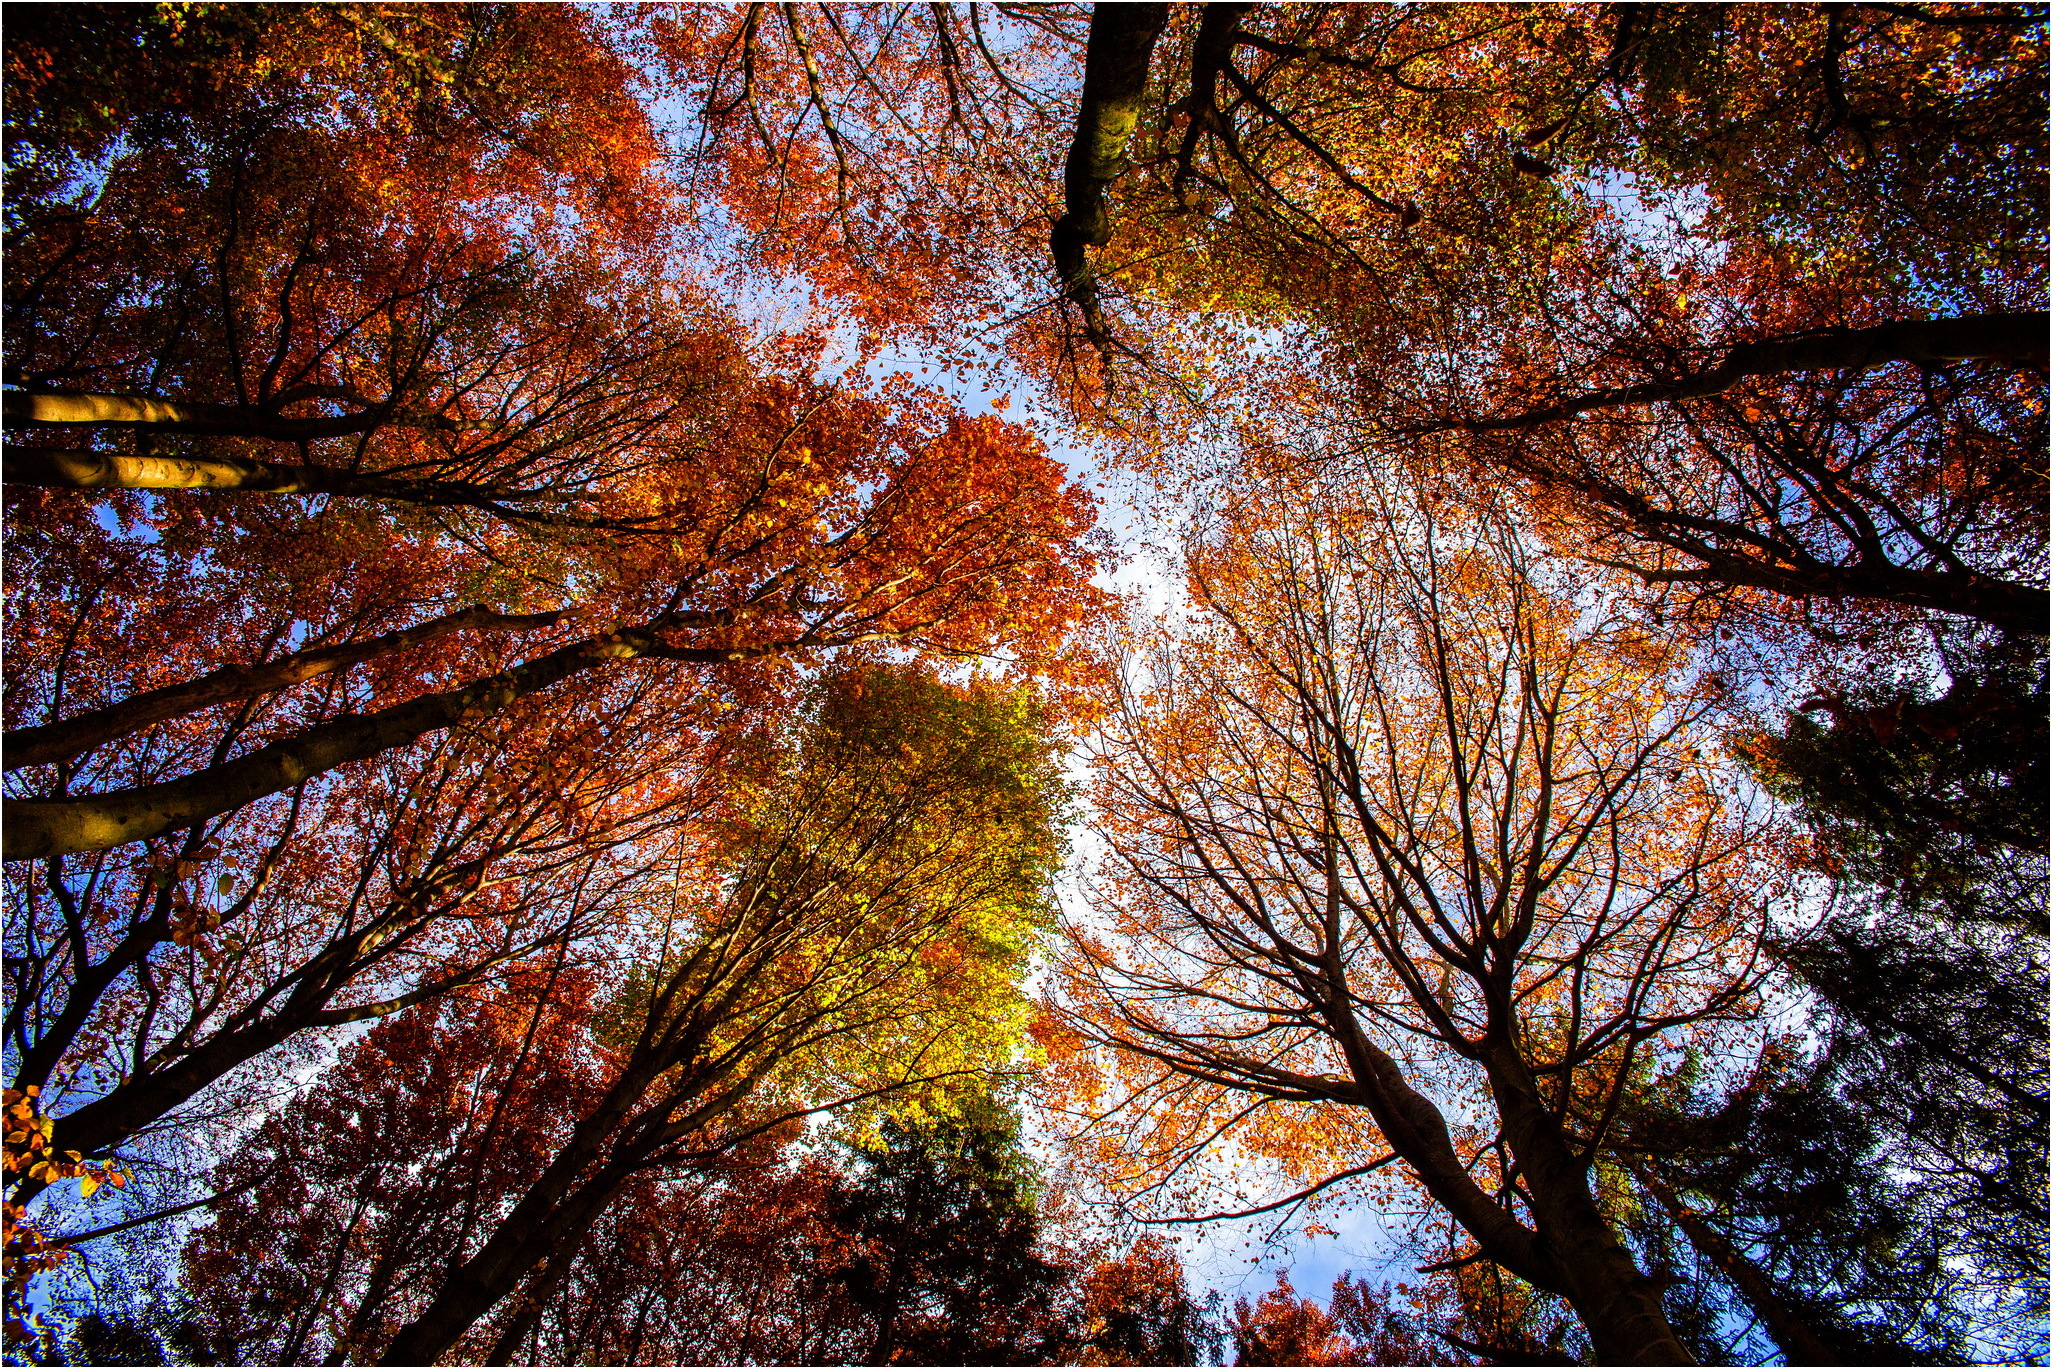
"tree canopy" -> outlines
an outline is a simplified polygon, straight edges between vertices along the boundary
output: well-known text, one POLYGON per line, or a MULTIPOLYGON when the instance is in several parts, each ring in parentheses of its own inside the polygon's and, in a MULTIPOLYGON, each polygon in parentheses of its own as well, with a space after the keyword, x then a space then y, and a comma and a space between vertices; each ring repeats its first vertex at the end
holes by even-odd
POLYGON ((6 1352, 10 1362, 1575 1363, 1944 1363, 2046 1353, 2047 12, 2032 4, 387 4, 65 4, 11 13, 4 56, 5 796, 6 1352), (1194 1292, 1243 1236, 1261 1258, 1325 1234, 1356 1243, 1331 1294, 1194 1292))

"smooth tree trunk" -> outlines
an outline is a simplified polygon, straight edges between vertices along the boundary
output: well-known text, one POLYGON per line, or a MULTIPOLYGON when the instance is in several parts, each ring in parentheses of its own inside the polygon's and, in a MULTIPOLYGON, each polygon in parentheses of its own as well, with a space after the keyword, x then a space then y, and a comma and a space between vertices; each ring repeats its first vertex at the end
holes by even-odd
POLYGON ((1064 166, 1065 211, 1052 228, 1049 248, 1068 298, 1082 307, 1094 342, 1106 345, 1098 313, 1096 281, 1086 248, 1110 243, 1113 228, 1104 192, 1127 167, 1125 149, 1141 112, 1153 50, 1166 23, 1169 6, 1158 3, 1098 4, 1092 12, 1075 134, 1064 166))
POLYGON ((401 651, 462 630, 525 631, 552 626, 563 618, 560 612, 525 615, 499 614, 480 604, 410 627, 358 642, 303 650, 254 667, 226 667, 185 682, 152 690, 57 722, 15 729, 0 739, 0 751, 8 772, 25 766, 64 763, 103 744, 164 721, 219 704, 237 702, 290 687, 325 674, 401 651))
POLYGON ((1482 1254, 1527 1283, 1567 1299, 1589 1333, 1599 1362, 1610 1364, 1690 1364, 1694 1362, 1663 1315, 1659 1284, 1641 1272, 1606 1222, 1588 1187, 1587 1168, 1572 1152, 1553 1115, 1531 1085, 1529 1070, 1509 1052, 1488 1069, 1506 1139, 1531 1197, 1536 1230, 1519 1221, 1474 1180, 1455 1147, 1438 1106, 1410 1086, 1395 1059, 1371 1043, 1343 1007, 1332 1014, 1353 1078, 1303 1078, 1303 1093, 1367 1108, 1388 1145, 1415 1173, 1426 1190, 1479 1243, 1482 1254))
POLYGON ((1408 1084, 1395 1060, 1367 1039, 1345 1010, 1334 1014, 1354 1080, 1305 1079, 1306 1091, 1368 1108, 1388 1144, 1416 1174, 1427 1191, 1476 1240, 1484 1255, 1523 1281, 1567 1299, 1588 1332, 1600 1364, 1687 1365, 1695 1362, 1663 1315, 1660 1285, 1640 1271, 1601 1213, 1588 1186, 1587 1167, 1572 1152, 1552 1112, 1540 1098, 1522 1061, 1506 1050, 1488 1069, 1505 1136, 1531 1198, 1536 1230, 1521 1223, 1475 1182, 1455 1148, 1440 1109, 1408 1084))
POLYGON ((0 451, 0 477, 6 484, 65 489, 184 490, 324 495, 441 507, 488 507, 556 498, 548 492, 503 489, 466 482, 384 476, 313 464, 276 463, 241 457, 143 456, 94 451, 9 445, 0 451))
POLYGON ((705 664, 778 654, 791 649, 847 645, 850 639, 794 640, 752 647, 676 649, 657 634, 672 627, 721 625, 729 614, 673 615, 578 641, 458 689, 430 694, 365 715, 345 715, 239 757, 174 780, 95 795, 42 799, 7 799, 0 803, 5 860, 34 859, 110 848, 180 830, 287 790, 338 767, 408 745, 426 733, 498 715, 517 701, 588 670, 639 657, 705 664))
POLYGON ((1695 1361, 1675 1334, 1662 1309, 1662 1285, 1641 1271, 1598 1207, 1589 1184, 1589 1164, 1574 1152, 1552 1107, 1544 1100, 1524 1059, 1507 1043, 1495 1050, 1485 1065, 1508 1145, 1531 1200, 1534 1222, 1559 1272, 1563 1293, 1588 1331, 1598 1364, 1685 1365, 1695 1361))
POLYGON ((397 415, 384 405, 345 415, 287 419, 264 407, 173 400, 132 394, 61 391, 38 392, 11 390, 0 394, 0 418, 9 429, 47 427, 130 428, 177 434, 250 437, 294 442, 363 434, 380 427, 398 426, 449 431, 464 430, 475 426, 442 416, 397 415))

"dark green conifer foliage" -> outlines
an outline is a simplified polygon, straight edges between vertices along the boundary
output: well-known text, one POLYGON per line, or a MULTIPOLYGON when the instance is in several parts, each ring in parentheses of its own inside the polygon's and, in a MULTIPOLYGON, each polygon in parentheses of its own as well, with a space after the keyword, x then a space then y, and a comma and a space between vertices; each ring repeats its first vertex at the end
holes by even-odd
POLYGON ((836 1275, 848 1299, 874 1318, 875 1337, 864 1362, 875 1364, 1029 1364, 1044 1361, 1065 1337, 1059 1301, 1072 1272, 1040 1253, 1032 1165, 1017 1147, 1016 1122, 994 1106, 985 1106, 960 1121, 884 1121, 875 1147, 851 1147, 855 1179, 829 1218, 849 1236, 856 1254, 836 1275))
MULTIPOLYGON (((1863 1103, 1848 1072, 1848 1056, 1835 1050, 1807 1057, 1778 1042, 1740 1085, 1723 1096, 1677 1103, 1642 1102, 1629 1120, 1627 1147, 1646 1192, 1634 1239, 1669 1254, 1668 1266, 1688 1267, 1680 1253, 1695 1246, 1695 1275, 1669 1295, 1691 1312, 1704 1362, 1728 1361, 1732 1348, 1718 1345, 1719 1332, 1758 1313, 1718 1258, 1744 1260, 1786 1310, 1783 1316, 1813 1334, 1834 1363, 1853 1364, 1937 1364, 1971 1356, 1957 1338, 1956 1276, 1945 1265, 1953 1234, 1914 1181, 1898 1174, 1900 1143, 1888 1117, 1863 1103), (1715 1253, 1692 1233, 1677 1231, 1655 1185, 1686 1205, 1727 1247, 1715 1253)), ((1820 1360, 1764 1314, 1759 1318, 1790 1364, 1820 1360)))
POLYGON ((1800 982, 1822 1002, 1824 1049, 1806 1065, 1768 1063, 1691 1137, 1683 1185, 1716 1203, 1825 1334, 1855 1363, 1975 1354, 1954 1339, 1968 1304, 2006 1303, 2041 1346, 2047 1270, 2046 769, 2045 639, 2010 637, 1947 649, 1949 684, 1942 692, 1886 682, 1812 700, 1781 735, 1750 738, 1741 749, 1767 786, 1795 807, 1815 835, 1817 865, 1834 878, 1834 907, 1817 928, 1779 948, 1800 982))
POLYGON ((1752 736, 1741 743, 1741 753, 1772 791, 1795 806, 1819 838, 1818 862, 1852 888, 1886 892, 1894 905, 1958 923, 2044 928, 2044 859, 2047 834, 2047 710, 2045 638, 2010 637, 1946 652, 1951 683, 1941 694, 1888 680, 1812 699, 1790 718, 1784 733, 1752 736))

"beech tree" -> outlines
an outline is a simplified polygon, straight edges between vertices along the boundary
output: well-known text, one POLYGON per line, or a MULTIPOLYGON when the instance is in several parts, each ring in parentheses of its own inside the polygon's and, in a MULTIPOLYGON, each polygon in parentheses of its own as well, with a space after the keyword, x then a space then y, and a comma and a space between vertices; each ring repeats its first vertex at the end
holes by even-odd
MULTIPOLYGON (((38 1088, 57 1149, 110 1156, 217 1081, 300 1034, 372 1019, 492 977, 503 967, 592 935, 631 910, 635 877, 716 797, 705 788, 720 746, 644 681, 604 699, 620 717, 675 739, 669 747, 602 735, 589 717, 498 736, 446 737, 421 757, 390 760, 357 789, 314 796, 297 789, 275 821, 216 821, 174 840, 70 863, 52 860, 12 887, 7 1030, 14 1089, 38 1088)), ((10 1177, 10 1202, 24 1204, 42 1185, 10 1177)))
MULTIPOLYGON (((287 1358, 1195 1358, 1207 1333, 1159 1244, 1070 1256, 1031 1240, 1023 1187, 948 1100, 999 1073, 1039 1075, 1076 1174, 1123 1219, 1269 1218, 1363 1198, 1403 1212, 1427 1282, 1399 1295, 1347 1281, 1324 1312, 1284 1290, 1236 1319, 1244 1358, 1723 1359, 1754 1348, 1815 1360, 2019 1349, 2043 1261, 2042 1161, 2046 18, 2041 6, 1436 5, 43 6, 8 26, 2 466, 8 501, 6 1174, 10 1338, 45 1359, 60 1352, 31 1309, 91 1281, 75 1251, 213 1214, 176 1278, 199 1297, 175 1354, 287 1358), (1096 817, 1111 863, 1066 935, 1038 1054, 1017 1049, 1018 995, 1061 842, 1052 741, 1098 724, 1096 817), (1184 540, 1186 602, 1116 638, 1085 461, 1131 473, 1184 540), (947 388, 970 374, 1039 397, 1032 428, 963 412, 947 388), (886 1147, 842 1174, 801 1139, 822 1114, 886 1147), (1767 1006, 1813 1014, 1804 1050, 1771 1035, 1767 1006), (305 1078, 315 1053, 360 1032, 335 1071, 305 1078), (882 374, 915 354, 941 389, 882 374), (954 1221, 989 1260, 930 1235, 954 1221)), ((82 1354, 151 1343, 119 1319, 80 1324, 82 1354)))
POLYGON ((276 25, 84 6, 30 25, 14 47, 10 129, 16 267, 7 280, 8 481, 78 487, 248 489, 364 495, 442 505, 562 503, 617 469, 622 450, 690 395, 692 337, 669 327, 618 278, 624 268, 646 277, 670 197, 650 172, 656 141, 611 36, 568 11, 479 11, 401 18, 356 8, 298 14, 276 25), (569 252, 507 214, 511 201, 581 219, 580 247, 569 252), (113 160, 89 197, 66 186, 118 133, 141 146, 113 160), (197 83, 168 56, 181 47, 211 57, 222 80, 197 83), (68 114, 69 101, 124 114, 113 126, 68 114))
POLYGON ((90 795, 7 799, 7 851, 11 860, 103 849, 189 827, 457 724, 473 724, 567 680, 638 658, 694 665, 733 663, 883 640, 925 640, 942 649, 975 650, 996 646, 1015 616, 1045 624, 1056 642, 1076 612, 1090 612, 1089 555, 1074 543, 1088 529, 1090 501, 1022 431, 996 422, 943 419, 933 408, 893 432, 878 405, 816 398, 809 414, 789 415, 796 394, 774 387, 742 411, 755 439, 722 453, 731 481, 670 468, 667 487, 649 492, 691 520, 662 539, 609 544, 601 552, 615 578, 573 612, 561 614, 553 648, 414 686, 380 709, 331 717, 173 779, 90 795))
POLYGON ((934 250, 853 227, 846 206, 888 219, 916 214, 940 162, 962 161, 949 199, 1013 244, 1013 266, 985 296, 916 296, 916 306, 1006 310, 1018 353, 1058 381, 1082 414, 1129 427, 1126 439, 1171 482, 1191 472, 1171 434, 1188 421, 1254 421, 1277 405, 1323 408, 1356 447, 1403 450, 1435 431, 1464 439, 1422 445, 1473 478, 1508 470, 1557 513, 1557 545, 1629 562, 1655 582, 1953 614, 2041 633, 2047 612, 2038 507, 2045 335, 2042 263, 2017 248, 2039 232, 2017 169, 2043 162, 2042 19, 2033 12, 1788 6, 1743 12, 1555 6, 1381 10, 1215 4, 1104 7, 1083 31, 1048 16, 1043 33, 1082 49, 1063 79, 1076 94, 1067 137, 992 139, 995 156, 940 140, 915 152, 893 127, 916 128, 912 86, 863 80, 860 63, 891 51, 903 72, 943 72, 952 111, 1039 128, 1044 102, 998 65, 954 62, 945 29, 847 27, 832 13, 787 8, 778 26, 736 18, 714 70, 742 74, 699 154, 714 163, 777 130, 779 157, 751 160, 775 189, 729 179, 729 204, 807 236, 823 285, 906 296, 919 288, 891 273, 934 250), (1046 231, 1003 197, 1026 152, 1058 206, 1046 231), (1294 364, 1245 345, 1266 330, 1289 336, 1294 364), (1053 267, 1040 309, 1018 306, 1053 267), (1606 181, 1632 185, 1622 208, 1606 181))
POLYGON ((584 1235, 635 1174, 717 1153, 811 1114, 939 1087, 1000 1065, 1017 1027, 1015 977, 1045 908, 1061 791, 1029 701, 981 689, 958 694, 912 670, 841 673, 817 693, 807 724, 765 755, 762 779, 707 873, 719 882, 697 894, 681 887, 650 962, 627 977, 599 1034, 614 1057, 599 1097, 570 1129, 541 1173, 472 1251, 459 1251, 430 1302, 384 1345, 382 1363, 432 1363, 509 1294, 538 1306, 571 1262, 584 1235))
POLYGON ((1103 1057, 1074 1075, 1090 1116, 1149 1137, 1109 1182, 1176 1193, 1176 1174, 1216 1143, 1274 1157, 1316 1189, 1396 1163, 1474 1242, 1468 1253, 1572 1304, 1600 1359, 1687 1362, 1662 1312, 1660 1287, 1635 1265, 1589 1181, 1639 1055, 1750 1010, 1771 872, 1752 863, 1769 837, 1735 808, 1690 743, 1707 706, 1683 684, 1674 650, 1603 617, 1595 585, 1545 586, 1510 533, 1402 506, 1362 507, 1328 489, 1298 489, 1280 507, 1273 482, 1221 511, 1219 532, 1189 549, 1189 580, 1201 617, 1152 668, 1135 656, 1119 715, 1101 757, 1109 926, 1070 935, 1056 1038, 1103 1057), (1495 1123, 1451 1129, 1445 1111, 1455 1097, 1494 1112, 1495 1123))

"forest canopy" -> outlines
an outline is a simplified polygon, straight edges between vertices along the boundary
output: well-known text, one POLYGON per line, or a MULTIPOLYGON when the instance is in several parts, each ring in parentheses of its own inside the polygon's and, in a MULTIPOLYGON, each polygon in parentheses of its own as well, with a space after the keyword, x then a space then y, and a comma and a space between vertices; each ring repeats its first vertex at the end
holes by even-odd
POLYGON ((5 1326, 8 1363, 1938 1364, 2041 1360, 2047 1352, 2047 13, 2043 5, 1853 4, 57 4, 10 10, 4 46, 5 1326), (1289 1277, 1330 1241, 1353 1266, 1315 1297, 1289 1277))

